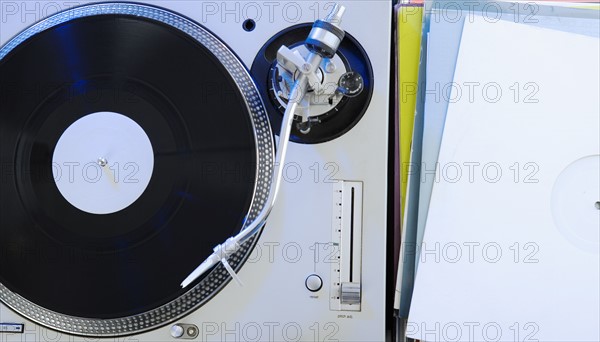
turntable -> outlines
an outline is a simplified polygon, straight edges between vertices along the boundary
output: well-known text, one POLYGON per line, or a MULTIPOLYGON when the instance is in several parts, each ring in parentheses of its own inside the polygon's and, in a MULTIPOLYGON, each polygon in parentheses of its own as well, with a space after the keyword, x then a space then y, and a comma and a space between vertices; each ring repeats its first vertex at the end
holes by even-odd
POLYGON ((0 0, 0 341, 86 341, 90 340, 149 341, 191 340, 208 341, 357 341, 385 340, 387 191, 391 5, 390 1, 272 2, 146 1, 142 3, 15 2, 0 0))

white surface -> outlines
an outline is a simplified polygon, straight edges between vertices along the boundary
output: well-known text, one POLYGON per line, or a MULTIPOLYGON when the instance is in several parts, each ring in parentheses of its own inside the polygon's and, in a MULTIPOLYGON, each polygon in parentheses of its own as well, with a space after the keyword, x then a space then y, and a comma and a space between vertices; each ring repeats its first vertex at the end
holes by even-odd
POLYGON ((127 208, 143 194, 152 177, 154 165, 154 155, 151 143, 144 130, 133 120, 121 114, 110 112, 99 112, 84 116, 69 126, 61 136, 55 148, 53 156, 53 174, 56 185, 62 195, 70 204, 83 211, 94 214, 111 214, 127 208), (99 160, 104 160, 105 166, 100 165, 99 160))
MULTIPOLYGON (((374 70, 374 93, 368 110, 358 124, 346 134, 330 142, 313 145, 290 144, 288 153, 289 157, 280 195, 257 247, 239 274, 244 283, 244 288, 232 281, 210 301, 178 322, 198 325, 200 341, 288 341, 300 340, 381 341, 385 339, 386 224, 388 127, 391 24, 391 0, 338 1, 347 7, 341 26, 357 39, 368 54, 374 70), (359 180, 364 184, 362 255, 362 312, 329 311, 329 289, 325 286, 317 293, 308 292, 304 283, 307 276, 314 273, 322 277, 325 284, 329 284, 330 260, 326 246, 331 242, 332 192, 334 179, 359 180)), ((266 2, 224 1, 158 1, 150 3, 177 11, 204 25, 229 45, 248 68, 264 43, 279 31, 291 26, 324 17, 330 8, 331 1, 266 2), (242 28, 245 13, 254 18, 257 25, 253 32, 245 32, 242 28), (257 6, 261 12, 260 18, 255 15, 257 6)), ((56 333, 30 323, 0 303, 0 321, 25 322, 33 341, 89 341, 85 338, 56 333)), ((22 12, 7 15, 5 21, 0 21, 0 43, 42 17, 22 12)), ((147 333, 118 339, 124 341, 171 341, 170 324, 147 333)), ((47 2, 27 1, 27 8, 41 8, 36 13, 43 13, 47 2)), ((73 2, 57 2, 62 9, 73 2)), ((10 2, 20 8, 22 3, 10 2)), ((14 336, 15 340, 21 341, 21 336, 14 336)), ((0 0, 0 5, 9 2, 0 0)))
MULTIPOLYGON (((478 92, 473 102, 465 94, 449 106, 440 154, 438 172, 440 179, 434 186, 407 331, 409 336, 429 341, 531 340, 550 341, 596 341, 600 339, 598 328, 600 317, 599 257, 597 251, 584 250, 570 242, 556 225, 552 214, 553 190, 562 173, 580 172, 579 177, 593 176, 597 179, 585 182, 587 191, 597 191, 598 176, 593 161, 577 167, 583 157, 595 161, 600 151, 599 95, 600 91, 599 44, 597 39, 502 21, 490 23, 476 16, 474 21, 465 23, 454 80, 458 84, 480 81, 481 87, 496 82, 504 94, 495 101, 494 88, 490 89, 487 100, 478 92), (520 93, 515 102, 515 92, 510 89, 517 81, 520 85, 520 93), (479 163, 470 173, 469 163, 479 163), (527 82, 536 83, 526 90, 527 82)), ((596 221, 600 226, 600 211, 596 211, 596 221)), ((572 198, 575 207, 581 197, 572 198)), ((585 206, 593 208, 594 200, 585 206)))

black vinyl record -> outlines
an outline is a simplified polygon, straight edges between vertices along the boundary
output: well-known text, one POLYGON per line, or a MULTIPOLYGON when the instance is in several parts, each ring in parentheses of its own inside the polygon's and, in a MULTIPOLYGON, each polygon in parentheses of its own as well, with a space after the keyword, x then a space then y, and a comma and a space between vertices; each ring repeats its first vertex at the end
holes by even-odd
POLYGON ((66 315, 103 319, 136 315, 163 305, 181 296, 186 290, 180 288, 180 282, 212 252, 212 248, 240 230, 252 203, 257 169, 256 140, 248 107, 235 81, 214 54, 196 40, 170 25, 144 17, 113 14, 79 18, 59 24, 34 35, 10 51, 0 62, 0 164, 2 168, 0 190, 0 283, 13 292, 46 309, 66 315), (103 111, 119 113, 135 121, 146 133, 153 147, 154 169, 146 190, 133 204, 117 212, 101 215, 88 213, 76 208, 63 198, 53 179, 52 158, 57 141, 69 126, 86 115, 103 111))

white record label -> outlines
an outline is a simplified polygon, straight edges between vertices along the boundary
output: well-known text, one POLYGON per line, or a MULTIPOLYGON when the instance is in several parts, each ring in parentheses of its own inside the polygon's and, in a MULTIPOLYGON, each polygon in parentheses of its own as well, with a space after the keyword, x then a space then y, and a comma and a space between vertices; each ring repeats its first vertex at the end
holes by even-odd
POLYGON ((584 157, 576 161, 565 168, 555 182, 552 193, 552 212, 555 224, 561 233, 574 245, 584 250, 598 254, 599 250, 600 230, 600 155, 584 157))
POLYGON ((152 145, 145 131, 133 120, 123 115, 112 112, 97 112, 80 118, 67 128, 60 138, 54 150, 52 167, 55 183, 63 197, 73 206, 85 212, 95 214, 111 214, 122 210, 133 204, 143 193, 151 180, 154 164, 154 155, 152 145))

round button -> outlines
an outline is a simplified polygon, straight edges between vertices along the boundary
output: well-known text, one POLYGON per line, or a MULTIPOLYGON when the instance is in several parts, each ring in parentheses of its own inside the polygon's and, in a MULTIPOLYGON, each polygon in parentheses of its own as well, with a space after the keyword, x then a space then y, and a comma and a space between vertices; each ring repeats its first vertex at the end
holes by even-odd
POLYGON ((187 334, 188 336, 193 338, 197 336, 198 332, 198 330, 195 326, 191 326, 187 328, 187 334))
POLYGON ((179 338, 183 336, 184 332, 184 328, 181 326, 177 324, 175 325, 173 325, 170 330, 171 336, 175 338, 179 338))
POLYGON ((323 282, 320 276, 319 276, 315 274, 310 274, 306 279, 305 284, 308 290, 312 292, 316 292, 320 290, 322 288, 323 282))

